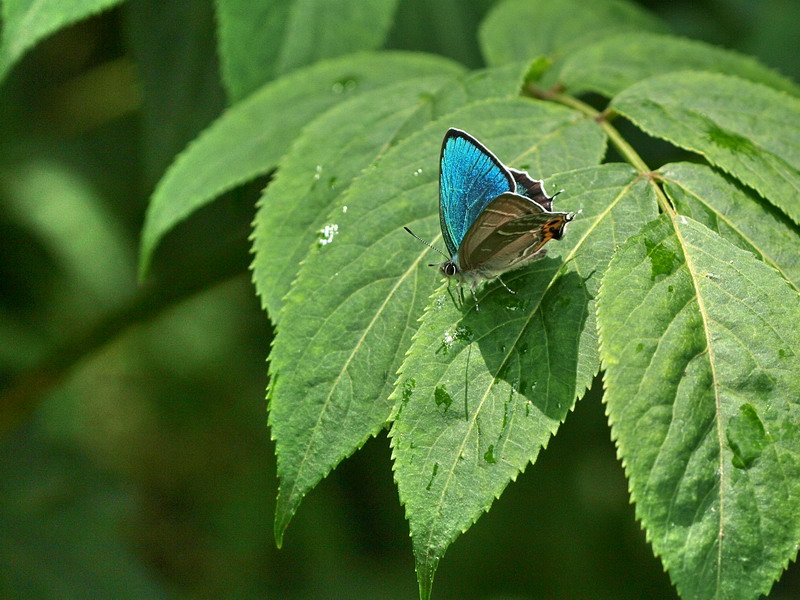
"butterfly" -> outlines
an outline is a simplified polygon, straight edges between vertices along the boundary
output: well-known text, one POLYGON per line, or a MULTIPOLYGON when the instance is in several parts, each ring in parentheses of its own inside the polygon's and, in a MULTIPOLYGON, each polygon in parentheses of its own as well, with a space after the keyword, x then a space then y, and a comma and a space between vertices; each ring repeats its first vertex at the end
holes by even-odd
POLYGON ((575 217, 572 213, 551 211, 554 196, 547 196, 541 180, 532 179, 528 173, 507 167, 479 141, 462 130, 451 128, 445 133, 440 156, 440 194, 439 211, 441 231, 449 254, 446 261, 439 265, 442 274, 455 279, 460 283, 469 283, 473 297, 478 283, 497 278, 503 273, 517 269, 545 255, 543 247, 550 239, 562 239, 567 223, 575 217))

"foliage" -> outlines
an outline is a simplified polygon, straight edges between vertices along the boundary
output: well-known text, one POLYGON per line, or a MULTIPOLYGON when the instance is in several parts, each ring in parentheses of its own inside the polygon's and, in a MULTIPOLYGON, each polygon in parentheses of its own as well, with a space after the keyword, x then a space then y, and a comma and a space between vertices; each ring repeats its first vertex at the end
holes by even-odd
MULTIPOLYGON (((173 128, 164 160, 171 161, 152 192, 141 235, 139 278, 152 277, 187 218, 201 218, 217 199, 260 177, 269 179, 255 208, 252 237, 252 282, 275 332, 269 353, 269 428, 275 443, 279 487, 274 526, 278 546, 304 497, 340 463, 385 429, 389 431, 395 481, 410 529, 421 599, 430 597, 435 572, 444 553, 540 454, 601 373, 607 416, 638 519, 682 599, 745 599, 767 594, 796 555, 800 533, 800 113, 800 87, 742 53, 672 35, 657 17, 624 0, 506 0, 491 8, 477 35, 487 67, 470 71, 447 57, 406 50, 379 50, 391 34, 392 17, 404 2, 299 0, 257 3, 215 0, 221 81, 229 103, 202 132, 150 98, 161 92, 144 85, 152 110, 149 140, 157 139, 159 118, 173 128), (427 249, 402 231, 407 226, 434 245, 438 243, 437 161, 442 135, 451 126, 479 137, 505 163, 545 180, 547 190, 562 190, 555 208, 576 213, 564 239, 549 243, 547 257, 503 278, 515 295, 493 281, 479 289, 476 303, 442 284, 427 249), (666 142, 653 153, 647 135, 666 142)), ((116 3, 4 1, 0 77, 45 35, 116 3)), ((81 187, 47 165, 24 179, 26 190, 34 177, 61 190, 81 187)), ((118 285, 96 274, 90 283, 110 306, 118 285)), ((102 223, 91 228, 112 249, 116 232, 102 223)), ((96 264, 126 260, 117 247, 96 264)), ((69 204, 62 205, 79 219, 83 200, 69 204)), ((141 12, 130 30, 148 29, 141 12)), ((68 256, 79 271, 86 254, 68 256)), ((155 149, 152 172, 161 171, 155 149)))

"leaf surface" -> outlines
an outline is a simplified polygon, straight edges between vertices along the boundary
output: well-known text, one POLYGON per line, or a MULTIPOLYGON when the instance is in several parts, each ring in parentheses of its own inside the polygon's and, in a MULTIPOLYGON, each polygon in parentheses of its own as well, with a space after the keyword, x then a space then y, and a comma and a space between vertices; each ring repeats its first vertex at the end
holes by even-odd
POLYGON ((135 61, 140 83, 143 90, 141 112, 141 157, 145 170, 145 189, 151 190, 175 157, 194 137, 222 112, 225 105, 225 94, 220 83, 214 38, 215 26, 213 7, 201 0, 184 0, 177 2, 165 2, 161 0, 138 0, 128 4, 124 9, 126 41, 135 61))
POLYGON ((664 25, 654 16, 634 4, 620 0, 595 0, 589 3, 578 0, 566 0, 555 2, 548 0, 506 0, 495 7, 482 23, 479 33, 480 46, 487 64, 496 65, 514 61, 530 60, 543 55, 556 60, 592 42, 617 33, 646 30, 651 31, 664 31, 664 25))
POLYGON ((44 38, 71 24, 89 17, 104 10, 121 3, 121 0, 2 0, 2 40, 0 44, 0 82, 4 79, 10 69, 27 51, 44 38))
POLYGON ((239 100, 273 78, 321 59, 329 59, 353 52, 376 49, 381 46, 391 24, 397 0, 361 0, 355 3, 349 0, 273 0, 269 2, 253 2, 249 0, 216 0, 219 23, 219 47, 224 81, 231 100, 239 100))
POLYGON ((572 94, 590 91, 612 97, 631 85, 651 76, 672 72, 689 70, 706 71, 734 75, 800 96, 800 88, 792 82, 751 57, 698 41, 644 32, 627 32, 624 34, 606 38, 577 50, 566 59, 559 73, 559 79, 572 94))
POLYGON ((479 312, 469 296, 463 308, 456 305, 442 287, 435 293, 402 366, 398 388, 392 399, 399 407, 392 431, 396 480, 409 519, 421 590, 429 591, 436 565, 450 543, 479 517, 545 445, 596 375, 599 363, 594 301, 602 274, 616 246, 658 214, 652 184, 627 165, 615 164, 588 168, 558 175, 547 181, 547 188, 565 190, 556 200, 556 210, 582 211, 568 227, 564 239, 547 244, 548 257, 502 277, 515 294, 510 294, 498 283, 488 284, 478 296, 479 312))
POLYGON ((782 92, 732 76, 712 73, 682 72, 655 76, 629 87, 612 100, 611 107, 628 118, 646 132, 703 155, 711 163, 721 168, 757 191, 796 222, 800 222, 800 100, 782 92))
POLYGON ((763 204, 752 191, 741 188, 730 178, 704 165, 689 163, 674 163, 663 166, 659 171, 665 189, 680 214, 693 218, 740 248, 747 250, 780 272, 796 289, 800 290, 800 254, 797 247, 800 242, 800 229, 776 210, 763 204))
POLYGON ((159 183, 151 199, 145 219, 140 255, 140 274, 146 272, 153 250, 162 237, 178 223, 222 193, 271 170, 306 123, 332 106, 355 94, 377 88, 406 78, 460 73, 463 69, 450 61, 420 54, 394 52, 388 53, 364 54, 326 61, 290 74, 266 85, 228 110, 187 147, 177 158, 159 183))
POLYGON ((438 226, 438 159, 442 136, 450 126, 468 129, 484 141, 502 158, 537 175, 599 162, 603 154, 606 140, 597 123, 569 109, 535 101, 518 99, 478 101, 433 123, 393 147, 351 187, 342 200, 348 212, 335 207, 328 223, 336 232, 327 244, 312 247, 284 304, 271 357, 272 376, 270 421, 277 448, 280 489, 276 512, 276 535, 279 539, 303 496, 332 468, 385 425, 392 407, 389 397, 395 373, 417 327, 417 320, 439 278, 425 263, 435 259, 428 249, 401 229, 407 225, 424 238, 434 240, 438 226))
POLYGON ((672 219, 664 215, 622 246, 609 265, 599 293, 598 318, 608 413, 619 454, 625 466, 637 512, 654 547, 683 599, 753 599, 766 593, 790 560, 795 558, 800 531, 800 347, 800 296, 775 270, 692 219, 680 215, 672 219))
POLYGON ((283 299, 296 276, 301 262, 313 243, 324 243, 334 231, 325 228, 331 206, 348 190, 354 179, 393 145, 437 116, 480 98, 516 95, 521 87, 525 69, 517 64, 471 73, 464 77, 446 77, 416 79, 368 92, 348 100, 326 112, 307 126, 280 162, 280 169, 261 199, 255 221, 253 279, 264 306, 273 319, 277 319, 283 299))
MULTIPOLYGON (((426 78, 411 80, 363 94, 339 105, 324 114, 307 126, 283 159, 276 178, 267 188, 260 202, 255 224, 253 276, 256 287, 266 310, 276 319, 284 298, 296 276, 301 262, 314 242, 324 245, 330 242, 338 230, 331 225, 324 227, 329 218, 330 206, 363 170, 371 164, 408 131, 423 125, 432 117, 434 93, 454 79, 426 78), (360 115, 354 124, 353 115, 360 115)), ((340 209, 344 214, 349 208, 344 204, 340 209)))

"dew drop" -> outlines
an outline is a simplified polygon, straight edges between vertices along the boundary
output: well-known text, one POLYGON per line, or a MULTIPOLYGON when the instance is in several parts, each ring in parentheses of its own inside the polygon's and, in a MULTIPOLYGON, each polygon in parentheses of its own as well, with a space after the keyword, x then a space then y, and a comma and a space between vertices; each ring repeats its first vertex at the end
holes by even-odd
POLYGON ((440 347, 437 351, 437 353, 442 353, 446 354, 449 349, 454 345, 456 341, 471 341, 473 333, 469 327, 464 326, 460 326, 453 329, 448 329, 444 334, 440 347))
POLYGON ((321 247, 325 246, 331 243, 336 235, 338 234, 338 224, 330 224, 324 226, 318 233, 318 246, 321 247))
POLYGON ((351 78, 343 78, 334 82, 331 89, 334 94, 340 94, 351 91, 358 87, 357 79, 351 78))
POLYGON ((503 304, 506 310, 513 311, 522 311, 526 309, 528 305, 528 300, 518 295, 513 295, 505 293, 500 296, 503 298, 503 304))

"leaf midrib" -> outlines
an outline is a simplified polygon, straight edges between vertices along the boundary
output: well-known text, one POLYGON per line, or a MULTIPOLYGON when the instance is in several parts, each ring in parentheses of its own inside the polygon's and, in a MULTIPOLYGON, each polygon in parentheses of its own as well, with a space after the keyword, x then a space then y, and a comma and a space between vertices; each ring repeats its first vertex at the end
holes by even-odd
MULTIPOLYGON (((314 440, 318 434, 322 418, 326 411, 332 395, 367 335, 386 306, 389 300, 410 274, 415 271, 423 257, 427 254, 428 250, 424 249, 418 256, 411 265, 398 279, 362 334, 345 362, 344 366, 340 369, 322 406, 308 442, 304 455, 297 469, 294 481, 290 489, 290 493, 294 492, 302 472, 308 461, 308 456, 314 440)), ((575 120, 562 122, 548 134, 552 135, 574 124, 575 120)), ((522 154, 523 156, 533 151, 541 145, 545 138, 538 138, 536 143, 522 154)), ((442 239, 441 231, 430 241, 433 245, 442 239)), ((404 190, 400 193, 407 193, 420 186, 429 184, 431 182, 422 182, 413 188, 404 190)), ((306 350, 310 347, 310 343, 306 345, 306 350)))
POLYGON ((665 179, 670 183, 682 188, 685 192, 712 211, 716 217, 722 221, 738 234, 741 238, 745 240, 760 253, 763 258, 776 270, 781 274, 784 279, 798 291, 800 292, 800 287, 792 280, 772 257, 770 253, 764 251, 751 237, 746 234, 724 214, 708 203, 703 198, 686 187, 680 181, 672 179, 665 179))
MULTIPOLYGON (((432 549, 431 540, 434 534, 434 525, 439 519, 443 505, 443 500, 448 488, 460 456, 477 421, 478 416, 496 380, 496 376, 492 376, 491 381, 487 387, 476 409, 473 413, 455 459, 448 471, 439 499, 436 505, 436 513, 432 520, 427 542, 426 561, 430 558, 432 549)), ((627 193, 630 188, 637 182, 639 178, 634 178, 622 188, 615 198, 598 216, 571 250, 563 261, 564 265, 574 256, 576 251, 585 241, 588 237, 627 193)), ((509 349, 499 366, 497 372, 501 371, 533 318, 538 314, 542 301, 557 280, 561 277, 563 270, 559 268, 539 297, 539 304, 532 310, 525 323, 520 329, 514 343, 509 345, 509 349)), ((463 347, 459 352, 463 351, 463 347)))
MULTIPOLYGON (((422 108, 427 105, 428 101, 421 100, 416 103, 396 112, 393 116, 400 116, 401 120, 385 143, 381 145, 374 157, 370 159, 369 164, 361 172, 357 177, 373 164, 380 160, 396 141, 397 133, 402 130, 415 114, 422 108)), ((342 203, 336 202, 344 197, 352 187, 353 181, 348 186, 339 191, 339 193, 331 197, 328 215, 331 216, 334 209, 342 203)), ((296 243, 292 245, 288 253, 291 257, 304 242, 301 236, 289 236, 293 239, 296 239, 296 243)), ((331 156, 340 157, 355 142, 349 141, 346 146, 331 156)), ((291 268, 288 264, 279 271, 278 279, 291 268)), ((446 81, 441 87, 437 88, 434 94, 438 93, 447 85, 446 81)), ((271 259, 268 264, 277 262, 271 259)))
POLYGON ((725 505, 723 492, 726 474, 725 463, 723 459, 724 449, 724 436, 722 428, 721 402, 718 378, 716 371, 716 358, 710 328, 710 320, 700 288, 699 282, 696 276, 698 273, 688 250, 689 246, 674 219, 681 218, 677 215, 671 219, 673 230, 683 250, 686 267, 691 277, 694 286, 698 309, 703 323, 703 329, 706 340, 709 363, 711 370, 715 403, 717 427, 717 437, 719 449, 719 511, 718 546, 716 572, 716 589, 718 593, 721 588, 722 566, 722 557, 724 538, 724 529, 725 505))
MULTIPOLYGON (((320 430, 320 425, 334 392, 338 387, 340 381, 348 369, 353 359, 361 347, 366 337, 394 294, 408 276, 416 270, 426 251, 422 251, 410 266, 397 280, 364 330, 350 354, 331 385, 330 390, 321 407, 307 444, 305 453, 296 470, 294 479, 290 491, 289 498, 293 494, 300 479, 300 476, 308 462, 309 453, 320 430)), ((431 243, 436 243, 441 237, 441 233, 433 239, 431 243)), ((310 347, 309 343, 306 348, 310 347)))
MULTIPOLYGON (((753 143, 754 147, 760 151, 756 162, 769 165, 779 177, 779 181, 788 185, 800 195, 800 185, 794 182, 798 173, 796 168, 788 163, 773 151, 765 147, 762 141, 754 139, 747 134, 746 138, 753 143), (784 164, 793 171, 788 174, 778 168, 784 164)), ((675 115, 671 109, 677 109, 684 115, 688 113, 695 115, 699 121, 710 121, 716 125, 721 125, 718 121, 707 116, 702 112, 693 108, 688 109, 684 106, 661 102, 652 106, 665 114, 673 126, 677 126, 689 131, 691 135, 702 138, 706 133, 697 129, 692 122, 687 120, 682 116, 675 115)), ((634 119, 637 125, 648 133, 654 135, 705 157, 713 164, 718 166, 726 172, 740 179, 728 166, 710 156, 707 150, 699 147, 693 141, 687 142, 674 140, 672 136, 662 130, 657 133, 650 123, 646 126, 640 119, 634 119)), ((755 169, 749 160, 743 160, 740 154, 731 153, 730 157, 758 181, 758 187, 753 183, 745 181, 748 186, 754 188, 765 197, 765 190, 758 188, 772 188, 771 179, 763 177, 758 169, 755 169)), ((720 154, 712 153, 715 157, 720 154)))

